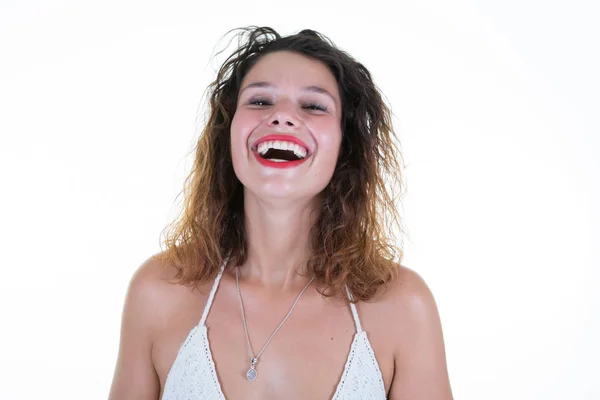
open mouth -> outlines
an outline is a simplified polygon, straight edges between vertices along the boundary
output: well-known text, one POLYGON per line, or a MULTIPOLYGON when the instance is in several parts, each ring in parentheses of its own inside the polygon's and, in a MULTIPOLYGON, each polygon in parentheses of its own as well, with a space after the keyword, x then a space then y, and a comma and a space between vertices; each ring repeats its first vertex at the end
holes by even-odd
POLYGON ((296 166, 303 163, 308 157, 308 151, 303 147, 295 143, 280 141, 264 141, 257 146, 254 152, 253 152, 258 162, 264 166, 276 168, 287 168, 296 166))
POLYGON ((308 153, 308 150, 299 144, 288 141, 276 140, 272 140, 259 143, 256 149, 257 152, 262 158, 276 162, 295 161, 305 159, 308 153))
POLYGON ((259 151, 259 156, 267 160, 275 162, 284 162, 301 160, 305 158, 299 156, 294 152, 290 150, 273 149, 269 149, 261 154, 259 151))

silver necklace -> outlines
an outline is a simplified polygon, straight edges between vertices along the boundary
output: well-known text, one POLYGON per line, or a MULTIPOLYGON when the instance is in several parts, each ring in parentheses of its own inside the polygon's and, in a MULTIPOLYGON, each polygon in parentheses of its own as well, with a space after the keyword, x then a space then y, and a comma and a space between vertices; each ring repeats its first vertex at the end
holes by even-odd
POLYGON ((310 280, 299 294, 288 313, 271 335, 265 344, 256 356, 254 356, 249 337, 241 293, 239 285, 239 277, 238 268, 236 268, 236 284, 238 292, 243 322, 246 338, 250 360, 250 367, 246 374, 247 380, 254 381, 257 377, 257 372, 255 368, 259 358, 262 354, 275 335, 289 317, 293 311, 301 296, 306 290, 310 284, 314 280, 313 276, 310 280))

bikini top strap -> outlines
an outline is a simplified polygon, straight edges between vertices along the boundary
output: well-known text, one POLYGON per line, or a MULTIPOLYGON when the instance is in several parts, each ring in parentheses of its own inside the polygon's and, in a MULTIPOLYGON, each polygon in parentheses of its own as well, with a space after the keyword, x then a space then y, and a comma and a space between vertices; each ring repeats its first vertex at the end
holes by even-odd
POLYGON ((228 261, 226 257, 216 277, 211 290, 206 304, 199 324, 200 326, 204 326, 214 298, 217 289, 222 276, 224 271, 225 266, 228 261))
POLYGON ((353 316, 356 327, 358 333, 362 332, 362 329, 360 321, 357 310, 356 305, 352 302, 353 298, 347 286, 346 287, 346 291, 350 302, 350 306, 353 316))

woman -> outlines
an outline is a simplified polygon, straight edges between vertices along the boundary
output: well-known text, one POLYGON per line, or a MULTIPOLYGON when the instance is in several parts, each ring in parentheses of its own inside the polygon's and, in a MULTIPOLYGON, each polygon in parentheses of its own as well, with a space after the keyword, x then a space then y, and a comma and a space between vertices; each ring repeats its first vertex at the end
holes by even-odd
POLYGON ((387 186, 401 181, 389 112, 367 69, 315 31, 308 30, 283 38, 270 28, 247 28, 240 33, 240 46, 224 63, 210 89, 209 119, 198 143, 194 167, 188 179, 183 213, 167 233, 165 250, 143 263, 131 280, 123 312, 120 349, 110 399, 375 399, 452 400, 439 317, 433 296, 418 274, 396 262, 403 253, 393 245, 391 230, 399 221, 393 197, 387 186))

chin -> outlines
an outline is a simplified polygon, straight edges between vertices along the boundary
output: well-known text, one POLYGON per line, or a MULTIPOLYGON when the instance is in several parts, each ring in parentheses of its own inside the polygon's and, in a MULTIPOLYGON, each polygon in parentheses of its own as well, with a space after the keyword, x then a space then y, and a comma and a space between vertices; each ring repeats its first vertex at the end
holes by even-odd
POLYGON ((299 201, 303 200, 308 201, 318 196, 322 192, 318 191, 304 192, 297 190, 283 190, 280 188, 271 187, 254 190, 246 186, 245 187, 245 194, 249 193, 259 199, 267 201, 285 202, 288 201, 299 201))

